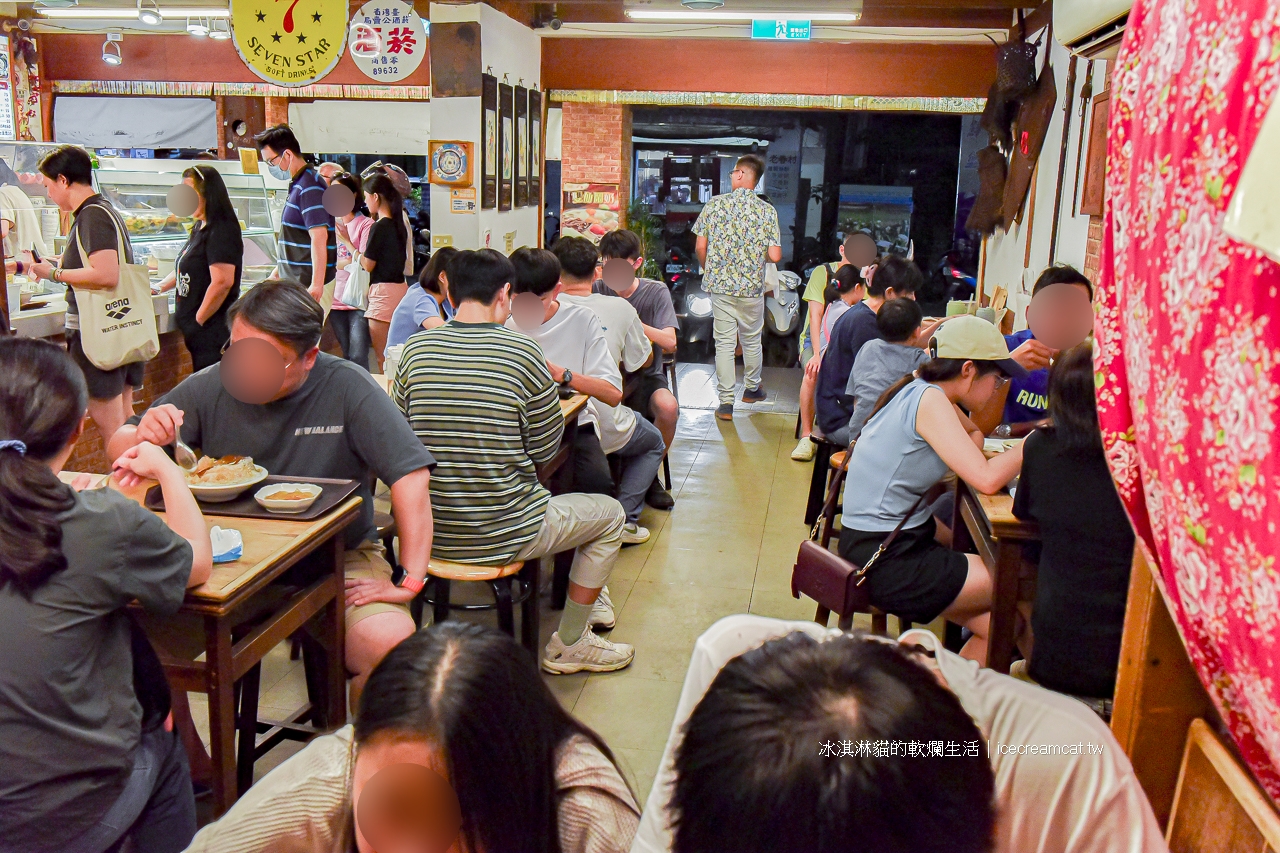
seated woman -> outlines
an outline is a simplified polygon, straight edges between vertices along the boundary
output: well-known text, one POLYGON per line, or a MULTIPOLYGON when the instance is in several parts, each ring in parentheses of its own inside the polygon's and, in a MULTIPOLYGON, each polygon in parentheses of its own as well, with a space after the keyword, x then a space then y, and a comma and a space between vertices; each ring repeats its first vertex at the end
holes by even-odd
POLYGON ((1039 523, 1042 543, 1036 597, 1030 617, 1035 640, 1027 672, 1038 683, 1053 690, 1087 698, 1110 699, 1114 692, 1135 536, 1106 465, 1097 415, 1091 345, 1088 341, 1062 354, 1049 372, 1048 407, 1054 426, 1032 432, 1024 442, 1022 472, 1015 494, 1013 514, 1039 523))
POLYGON ((0 820, 0 847, 24 853, 73 850, 94 853, 130 849, 169 853, 183 850, 195 832, 197 815, 183 746, 168 720, 168 689, 153 650, 126 611, 132 601, 160 614, 174 613, 182 603, 187 588, 208 580, 213 556, 205 522, 180 470, 158 447, 143 442, 115 461, 116 470, 159 481, 166 508, 166 521, 111 488, 77 492, 58 478, 80 435, 89 397, 82 372, 63 349, 42 340, 0 338, 0 626, 0 820))
POLYGON ((441 326, 453 313, 447 297, 447 276, 445 269, 448 261, 459 252, 454 247, 442 247, 433 254, 415 284, 410 286, 393 313, 387 339, 387 347, 403 345, 413 333, 441 326))
MULTIPOLYGON (((456 794, 463 829, 449 851, 527 851, 531 853, 627 853, 639 822, 639 808, 604 741, 565 712, 540 677, 530 655, 509 636, 484 626, 448 621, 414 634, 394 648, 374 670, 364 690, 356 724, 318 738, 251 788, 224 816, 198 833, 188 853, 253 853, 278 850, 305 853, 371 852, 363 794, 380 771, 397 765, 419 764, 444 776, 456 794)), ((407 821, 376 824, 379 849, 431 849, 407 821)), ((434 811, 440 804, 424 796, 404 808, 407 815, 434 811)))
POLYGON ((971 660, 985 662, 992 594, 991 576, 979 556, 956 553, 937 540, 938 528, 924 497, 950 470, 985 495, 997 492, 1018 473, 1023 458, 1016 448, 989 460, 982 454, 983 436, 959 408, 960 403, 970 410, 981 407, 1009 376, 1021 376, 1026 371, 1011 360, 1003 337, 993 325, 976 317, 961 316, 947 321, 938 330, 928 346, 933 359, 886 391, 853 448, 846 481, 839 554, 857 566, 864 566, 905 518, 900 535, 869 569, 865 579, 874 606, 917 623, 929 623, 941 615, 970 629, 974 634, 961 653, 971 660))

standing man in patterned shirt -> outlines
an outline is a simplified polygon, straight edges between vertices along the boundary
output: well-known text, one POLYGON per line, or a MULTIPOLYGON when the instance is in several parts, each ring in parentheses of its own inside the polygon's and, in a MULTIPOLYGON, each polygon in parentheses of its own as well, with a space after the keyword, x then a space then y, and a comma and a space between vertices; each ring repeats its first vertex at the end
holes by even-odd
POLYGON ((764 174, 764 160, 757 155, 749 154, 739 159, 731 175, 732 192, 713 197, 706 205, 692 229, 697 236, 696 252, 704 270, 702 287, 711 296, 719 399, 717 418, 730 421, 733 416, 736 338, 741 337, 745 367, 743 402, 763 402, 761 337, 764 315, 764 278, 766 262, 779 263, 782 253, 777 211, 753 191, 764 174))

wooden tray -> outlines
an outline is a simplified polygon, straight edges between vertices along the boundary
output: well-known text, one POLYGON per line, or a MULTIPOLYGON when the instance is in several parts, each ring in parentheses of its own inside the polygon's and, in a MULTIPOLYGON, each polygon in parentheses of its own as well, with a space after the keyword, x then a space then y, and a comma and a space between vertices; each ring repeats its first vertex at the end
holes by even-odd
MULTIPOLYGON (((211 503, 196 500, 204 514, 214 516, 275 519, 282 520, 310 520, 324 515, 349 497, 359 487, 359 481, 353 480, 270 475, 265 480, 250 487, 241 495, 232 501, 211 503), (323 489, 316 501, 305 511, 298 513, 286 513, 270 512, 259 505, 254 498, 254 494, 264 487, 276 483, 301 483, 318 485, 323 489)), ((165 508, 159 485, 148 488, 144 502, 144 507, 161 513, 165 508)))

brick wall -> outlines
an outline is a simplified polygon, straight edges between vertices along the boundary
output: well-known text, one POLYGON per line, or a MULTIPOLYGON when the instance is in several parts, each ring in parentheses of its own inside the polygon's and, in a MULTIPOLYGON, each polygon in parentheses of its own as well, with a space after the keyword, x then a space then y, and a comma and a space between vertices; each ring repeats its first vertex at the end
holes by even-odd
MULTIPOLYGON (((161 350, 157 357, 147 364, 144 377, 144 387, 140 392, 134 391, 134 411, 143 412, 153 400, 165 394, 191 373, 192 368, 190 356, 178 331, 160 335, 161 350)), ((92 421, 86 417, 83 434, 66 466, 66 470, 96 473, 107 473, 110 469, 110 463, 105 452, 104 442, 92 421)))
POLYGON ((1089 226, 1085 261, 1083 274, 1092 281, 1096 281, 1100 267, 1101 246, 1103 235, 1103 218, 1099 216, 1091 216, 1089 226))
POLYGON ((288 113, 288 107, 289 99, 286 97, 274 97, 270 96, 265 98, 265 120, 268 127, 280 124, 287 124, 289 120, 288 113))
POLYGON ((586 103, 563 103, 562 128, 562 179, 564 183, 579 182, 619 183, 621 199, 629 201, 632 158, 632 118, 630 105, 586 103))

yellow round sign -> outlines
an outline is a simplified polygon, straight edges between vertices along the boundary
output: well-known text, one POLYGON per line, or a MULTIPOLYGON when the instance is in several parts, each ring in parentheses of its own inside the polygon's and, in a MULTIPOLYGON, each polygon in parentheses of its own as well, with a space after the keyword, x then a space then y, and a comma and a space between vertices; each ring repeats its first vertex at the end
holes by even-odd
POLYGON ((266 81, 289 87, 308 85, 325 76, 338 62, 343 52, 346 37, 348 3, 344 0, 234 0, 231 4, 231 22, 236 48, 248 67, 266 81))

